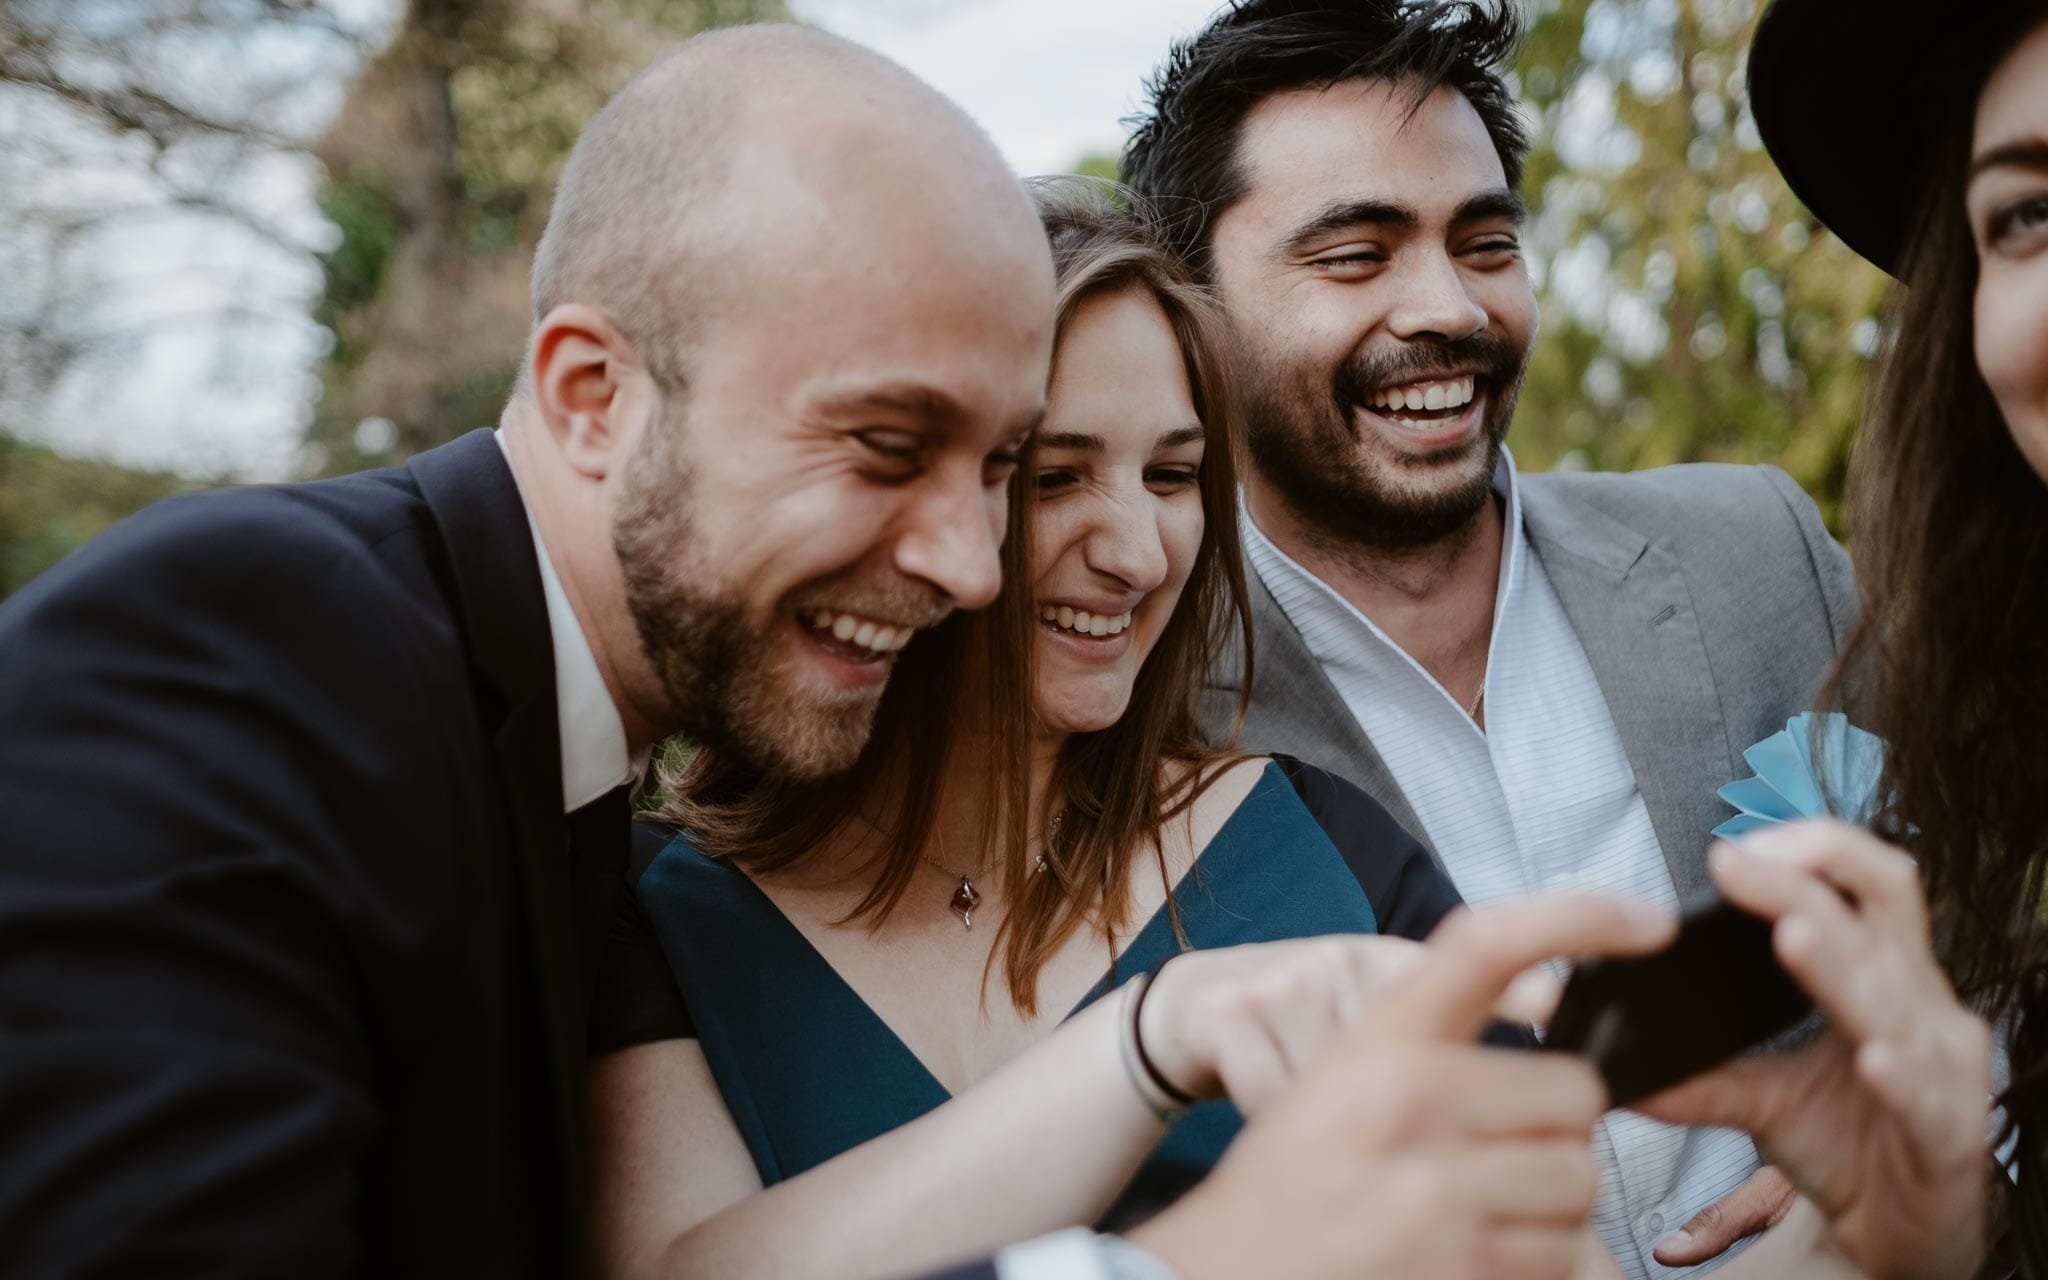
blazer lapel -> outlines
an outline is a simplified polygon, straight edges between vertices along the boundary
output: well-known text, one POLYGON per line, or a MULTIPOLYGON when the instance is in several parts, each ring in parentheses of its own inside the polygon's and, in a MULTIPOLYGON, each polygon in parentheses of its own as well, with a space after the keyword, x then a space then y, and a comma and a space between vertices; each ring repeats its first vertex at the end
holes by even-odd
POLYGON ((1734 760, 1697 615, 1679 561, 1668 550, 1594 509, 1573 501, 1542 475, 1522 477, 1522 506, 1529 539, 1587 657, 1616 726, 1683 907, 1691 907, 1713 897, 1703 859, 1711 828, 1723 810, 1714 788, 1733 775, 1734 760))
MULTIPOLYGON (((1327 768, 1360 786, 1427 847, 1433 859, 1442 862, 1421 823, 1384 761, 1263 581, 1246 565, 1253 617, 1253 694, 1244 723, 1241 741, 1253 750, 1279 750, 1327 768)), ((1234 645, 1210 681, 1211 724, 1227 726, 1235 712, 1235 696, 1242 686, 1244 663, 1241 651, 1234 645)))
POLYGON ((550 629, 530 527, 514 478, 491 432, 482 428, 407 463, 436 519, 444 542, 456 604, 507 812, 551 1074, 566 1221, 575 1221, 581 1066, 584 1047, 585 997, 577 977, 581 969, 572 905, 576 895, 561 788, 561 752, 550 629))

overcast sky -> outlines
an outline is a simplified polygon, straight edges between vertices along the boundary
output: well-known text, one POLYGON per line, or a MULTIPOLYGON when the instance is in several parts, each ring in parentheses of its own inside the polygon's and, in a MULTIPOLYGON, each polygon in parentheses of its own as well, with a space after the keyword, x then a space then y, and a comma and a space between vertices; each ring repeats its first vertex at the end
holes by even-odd
POLYGON ((1117 150, 1125 133, 1118 121, 1138 107, 1142 80, 1162 58, 1172 38, 1196 32, 1219 6, 1219 0, 896 0, 795 0, 793 8, 801 17, 867 45, 900 62, 964 106, 987 129, 1013 165, 1023 174, 1065 171, 1084 154, 1117 150))
MULTIPOLYGON (((317 273, 302 262, 279 267, 259 245, 166 221, 109 266, 110 281, 147 276, 169 260, 206 260, 215 287, 249 297, 248 272, 271 277, 262 293, 280 310, 274 329, 245 325, 233 330, 234 360, 214 356, 220 332, 209 326, 174 326, 147 338, 112 366, 82 371, 45 404, 46 417, 19 425, 67 452, 215 476, 229 472, 265 479, 293 472, 303 426, 310 420, 321 334, 308 318, 292 319, 318 289, 317 273), (218 376, 224 364, 239 371, 232 380, 218 376)), ((1143 80, 1176 37, 1198 30, 1221 0, 791 0, 795 16, 874 48, 904 65, 961 104, 988 132, 1021 175, 1067 171, 1085 155, 1115 152, 1125 135, 1119 120, 1137 108, 1143 80)), ((266 203, 282 223, 318 223, 316 168, 301 160, 266 178, 266 203)), ((333 84, 307 82, 316 110, 332 111, 344 77, 329 72, 333 84)), ((365 12, 394 7, 394 0, 329 0, 365 12)), ((134 298, 137 306, 205 305, 205 299, 134 298)))

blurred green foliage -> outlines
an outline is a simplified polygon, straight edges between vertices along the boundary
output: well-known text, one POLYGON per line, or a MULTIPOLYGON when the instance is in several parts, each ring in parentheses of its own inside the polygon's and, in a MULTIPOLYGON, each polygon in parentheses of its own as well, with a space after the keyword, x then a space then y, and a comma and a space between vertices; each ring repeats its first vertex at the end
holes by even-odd
POLYGON ((341 316, 369 303, 377 296, 399 235, 399 214, 389 190, 371 181, 330 183, 318 196, 319 209, 339 233, 339 244, 323 261, 324 287, 314 306, 313 318, 336 335, 328 359, 330 368, 349 368, 355 363, 356 354, 338 322, 341 316))
MULTIPOLYGON (((1845 460, 1860 408, 1886 280, 1823 231, 1788 193, 1758 142, 1743 91, 1742 54, 1759 0, 1537 0, 1516 80, 1537 134, 1524 185, 1534 213, 1526 238, 1544 316, 1511 440, 1525 468, 1634 469, 1685 460, 1769 461, 1785 467, 1837 520, 1845 460)), ((317 154, 329 171, 319 206, 339 231, 314 316, 334 334, 310 441, 324 473, 384 464, 495 419, 513 380, 526 327, 526 273, 556 175, 583 121, 662 44, 708 26, 787 17, 780 0, 593 0, 566 8, 549 0, 412 0, 392 43, 363 70, 317 154)), ((0 594, 124 514, 182 486, 175 478, 68 459, 0 437, 0 594)), ((1113 177, 1114 158, 1093 156, 1076 171, 1113 177)))
POLYGON ((1827 234, 1793 198, 1762 148, 1748 111, 1742 56, 1760 6, 1756 0, 1542 0, 1519 62, 1520 93, 1538 132, 1523 186, 1535 215, 1527 235, 1544 318, 1511 438, 1523 466, 1627 470, 1693 460, 1776 463, 1813 495, 1832 524, 1838 520, 1846 455, 1860 412, 1887 279, 1827 234))
POLYGON ((66 457, 0 432, 0 599, 14 592, 76 547, 139 508, 192 486, 175 476, 66 457))
POLYGON ((585 0, 566 6, 551 0, 413 0, 405 26, 358 78, 331 129, 315 149, 329 176, 320 203, 342 236, 329 262, 316 317, 335 335, 309 440, 320 471, 336 473, 387 463, 495 421, 513 383, 528 323, 527 275, 560 170, 581 128, 615 90, 665 45, 714 26, 788 19, 782 0, 585 0))

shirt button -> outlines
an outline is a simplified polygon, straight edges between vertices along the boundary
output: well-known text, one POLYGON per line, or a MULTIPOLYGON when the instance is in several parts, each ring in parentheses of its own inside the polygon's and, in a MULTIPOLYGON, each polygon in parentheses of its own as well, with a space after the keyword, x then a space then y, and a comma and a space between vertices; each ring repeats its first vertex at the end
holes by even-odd
POLYGON ((1646 1216, 1642 1223, 1645 1234, 1652 1237, 1659 1237, 1664 1232, 1665 1220, 1661 1213, 1653 1212, 1646 1216))

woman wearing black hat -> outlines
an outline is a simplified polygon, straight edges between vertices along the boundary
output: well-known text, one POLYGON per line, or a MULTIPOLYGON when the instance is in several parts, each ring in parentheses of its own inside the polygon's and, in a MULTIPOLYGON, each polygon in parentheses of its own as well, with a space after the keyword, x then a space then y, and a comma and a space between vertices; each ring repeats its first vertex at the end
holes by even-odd
POLYGON ((1874 729, 1889 740, 1890 823, 1913 859, 1847 826, 1791 828, 1718 863, 1727 895, 1777 920, 1778 952, 1831 1018, 1830 1033, 1797 1054, 1749 1060, 1660 1098, 1651 1108, 1667 1118, 1747 1127, 1807 1197, 1797 1215, 1724 1274, 1836 1274, 1844 1260, 1867 1276, 2048 1275, 2048 755, 2048 119, 2048 0, 1974 0, 1959 13, 1917 0, 1776 0, 1760 24, 1750 58, 1752 113, 1793 191, 1845 242, 1898 277, 1885 356, 1850 478, 1866 623, 1842 663, 1875 678, 1874 729), (1987 1161, 1985 1114, 1991 1090, 1985 1025, 1965 1004, 2004 1027, 2012 1082, 1999 1096, 2011 1177, 1987 1161), (1952 988, 1931 960, 1936 936, 1952 988))

